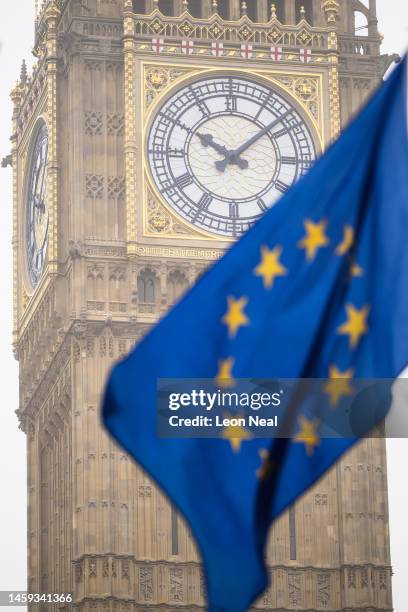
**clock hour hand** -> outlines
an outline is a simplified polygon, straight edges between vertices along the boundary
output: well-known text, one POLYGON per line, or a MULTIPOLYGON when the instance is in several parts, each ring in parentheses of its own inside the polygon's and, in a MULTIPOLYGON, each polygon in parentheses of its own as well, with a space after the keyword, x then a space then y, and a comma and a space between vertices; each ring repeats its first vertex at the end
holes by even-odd
POLYGON ((226 147, 215 142, 213 136, 210 134, 205 134, 197 132, 197 135, 200 140, 202 145, 205 147, 210 147, 212 148, 219 153, 223 155, 227 156, 229 152, 226 147))
POLYGON ((215 142, 213 136, 210 134, 204 134, 197 132, 197 135, 201 142, 204 147, 210 147, 220 154, 225 156, 224 160, 215 162, 215 165, 218 170, 224 171, 229 162, 231 164, 236 164, 242 169, 248 168, 248 162, 242 159, 238 156, 234 156, 234 160, 230 159, 231 155, 234 152, 229 150, 223 145, 221 145, 215 142), (224 163, 225 160, 227 160, 225 164, 224 163), (220 163, 221 167, 218 167, 220 163))

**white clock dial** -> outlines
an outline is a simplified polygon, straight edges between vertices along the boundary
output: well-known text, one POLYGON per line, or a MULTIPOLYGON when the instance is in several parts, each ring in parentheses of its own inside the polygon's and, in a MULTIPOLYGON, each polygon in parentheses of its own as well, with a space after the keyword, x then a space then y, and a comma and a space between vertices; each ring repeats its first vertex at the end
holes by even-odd
POLYGON ((185 86, 172 95, 158 110, 152 122, 148 137, 148 157, 152 178, 163 198, 179 215, 197 227, 219 235, 236 236, 247 230, 310 166, 315 159, 316 154, 310 130, 296 109, 271 87, 248 77, 226 75, 202 78, 185 86))
POLYGON ((27 258, 29 277, 34 288, 41 277, 44 266, 48 240, 48 230, 49 216, 47 198, 47 174, 48 152, 48 132, 46 124, 43 124, 37 133, 32 152, 30 166, 27 195, 26 222, 26 238, 27 258))

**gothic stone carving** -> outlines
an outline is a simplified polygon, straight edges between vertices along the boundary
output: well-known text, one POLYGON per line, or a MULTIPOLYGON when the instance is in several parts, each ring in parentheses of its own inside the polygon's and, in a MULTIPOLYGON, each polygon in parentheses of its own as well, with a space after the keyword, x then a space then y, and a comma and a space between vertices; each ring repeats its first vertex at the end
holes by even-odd
POLYGON ((97 111, 85 111, 85 133, 92 136, 97 135, 101 135, 103 126, 102 113, 97 111))
POLYGON ((104 187, 104 178, 102 175, 90 174, 86 174, 85 178, 85 182, 86 196, 90 198, 98 199, 103 197, 104 187))
POLYGON ((151 601, 153 598, 153 572, 152 568, 148 567, 139 567, 139 580, 140 594, 142 599, 146 601, 151 601))

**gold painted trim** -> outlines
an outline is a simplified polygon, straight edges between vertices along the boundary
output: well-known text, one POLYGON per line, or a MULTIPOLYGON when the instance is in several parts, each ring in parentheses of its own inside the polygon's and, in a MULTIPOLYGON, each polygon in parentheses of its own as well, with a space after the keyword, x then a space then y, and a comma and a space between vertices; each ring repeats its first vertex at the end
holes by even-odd
POLYGON ((323 91, 323 74, 314 72, 299 72, 293 73, 283 70, 266 71, 262 69, 254 70, 231 67, 210 67, 206 65, 196 65, 189 70, 183 64, 152 63, 141 61, 141 67, 143 86, 140 91, 140 101, 143 119, 142 140, 142 200, 143 204, 142 211, 143 237, 154 238, 196 240, 200 238, 214 242, 229 244, 236 241, 233 237, 216 235, 196 227, 191 224, 182 217, 167 203, 158 190, 151 175, 146 153, 147 139, 151 123, 155 114, 164 101, 169 98, 173 91, 179 88, 196 77, 205 74, 212 75, 217 74, 234 73, 257 78, 272 84, 280 91, 282 96, 290 100, 308 125, 317 151, 317 157, 324 148, 323 91), (315 78, 318 83, 317 95, 319 103, 319 125, 305 104, 278 80, 273 78, 274 74, 291 78, 315 78), (155 233, 148 230, 148 191, 149 189, 169 216, 186 228, 186 233, 155 233), (182 69, 183 73, 176 79, 166 84, 149 107, 146 107, 146 76, 147 68, 155 68, 174 69, 182 69))

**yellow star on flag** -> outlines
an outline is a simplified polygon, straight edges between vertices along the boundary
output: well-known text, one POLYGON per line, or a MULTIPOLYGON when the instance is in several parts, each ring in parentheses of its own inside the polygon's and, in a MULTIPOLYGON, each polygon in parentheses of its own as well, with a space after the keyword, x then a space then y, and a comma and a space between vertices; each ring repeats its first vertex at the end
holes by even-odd
POLYGON ((330 379, 324 386, 324 392, 328 394, 330 398, 330 403, 335 409, 343 396, 351 396, 353 393, 353 389, 350 380, 354 374, 354 370, 350 369, 342 372, 334 365, 330 367, 329 373, 330 379))
MULTIPOLYGON (((247 430, 243 426, 239 425, 231 424, 224 428, 221 434, 221 438, 229 441, 234 452, 239 452, 241 448, 242 442, 252 439, 253 435, 247 430)), ((226 415, 227 418, 231 418, 230 415, 226 415)))
POLYGON ((354 242, 354 230, 350 225, 345 225, 344 230, 343 241, 339 245, 336 250, 336 255, 342 256, 348 253, 352 247, 354 242))
POLYGON ((341 335, 349 335, 350 348, 355 348, 358 344, 361 338, 368 330, 367 319, 369 312, 369 306, 365 306, 361 309, 357 309, 351 304, 347 304, 346 307, 347 317, 347 321, 337 329, 337 333, 341 335))
POLYGON ((363 275, 364 277, 364 270, 358 264, 354 263, 352 263, 351 266, 351 276, 354 278, 361 278, 363 275))
POLYGON ((222 322, 228 325, 229 337, 234 339, 238 331, 241 326, 246 326, 249 324, 249 320, 247 316, 243 311, 248 302, 248 298, 244 297, 237 299, 231 296, 227 297, 228 303, 228 310, 222 319, 222 322))
POLYGON ((312 421, 303 416, 299 416, 300 431, 296 435, 293 440, 297 443, 304 443, 305 445, 307 454, 310 456, 313 454, 314 450, 320 443, 320 438, 317 432, 319 425, 319 421, 312 421))
POLYGON ((232 371, 235 362, 234 358, 230 357, 226 359, 220 359, 218 365, 218 371, 215 380, 216 384, 220 387, 225 388, 232 388, 235 384, 235 379, 233 378, 232 371))
POLYGON ((265 448, 261 448, 258 452, 262 462, 261 466, 258 469, 256 473, 258 479, 262 480, 266 480, 269 476, 273 468, 273 463, 270 458, 270 452, 265 448))
POLYGON ((323 220, 317 223, 309 220, 305 220, 304 225, 306 232, 305 236, 298 244, 299 248, 304 248, 306 252, 307 261, 313 261, 316 256, 318 249, 329 245, 329 240, 325 233, 327 222, 323 220))
POLYGON ((287 273, 287 269, 280 263, 279 259, 282 252, 282 247, 278 246, 271 250, 267 246, 262 246, 261 253, 262 258, 261 261, 254 271, 255 275, 263 278, 264 286, 267 289, 272 288, 275 278, 281 276, 285 276, 287 273))

